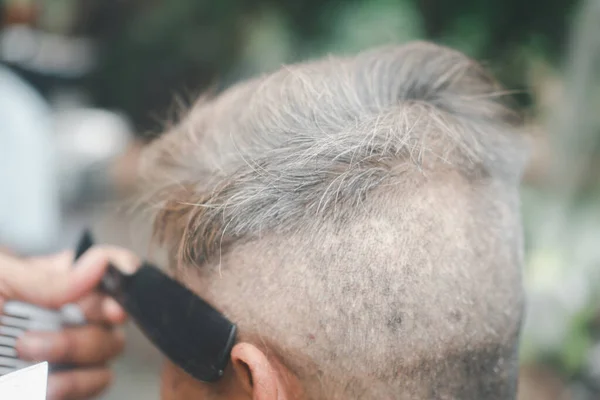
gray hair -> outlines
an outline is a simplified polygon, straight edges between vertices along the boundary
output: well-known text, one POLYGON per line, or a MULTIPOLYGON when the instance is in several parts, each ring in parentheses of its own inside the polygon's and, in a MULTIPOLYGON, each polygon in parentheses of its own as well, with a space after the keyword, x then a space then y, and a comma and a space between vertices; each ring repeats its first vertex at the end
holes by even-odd
POLYGON ((170 247, 176 264, 184 271, 195 266, 208 281, 206 296, 238 322, 243 335, 264 342, 302 379, 310 398, 420 398, 503 399, 515 396, 516 351, 521 315, 521 230, 518 206, 518 187, 524 160, 517 129, 520 119, 501 102, 503 92, 478 63, 451 49, 420 42, 380 49, 345 58, 336 58, 286 67, 270 75, 235 86, 213 100, 201 99, 182 122, 146 150, 146 166, 153 189, 150 197, 159 205, 155 223, 157 238, 170 247))

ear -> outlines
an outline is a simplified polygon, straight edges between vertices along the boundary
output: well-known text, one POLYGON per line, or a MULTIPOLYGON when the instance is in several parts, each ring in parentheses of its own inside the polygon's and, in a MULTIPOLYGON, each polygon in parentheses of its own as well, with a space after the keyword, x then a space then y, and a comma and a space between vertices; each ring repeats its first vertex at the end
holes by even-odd
POLYGON ((236 379, 240 385, 241 389, 253 400, 286 400, 287 398, 278 373, 274 364, 270 362, 264 353, 259 349, 253 345, 248 343, 240 343, 235 345, 231 352, 231 360, 236 379))

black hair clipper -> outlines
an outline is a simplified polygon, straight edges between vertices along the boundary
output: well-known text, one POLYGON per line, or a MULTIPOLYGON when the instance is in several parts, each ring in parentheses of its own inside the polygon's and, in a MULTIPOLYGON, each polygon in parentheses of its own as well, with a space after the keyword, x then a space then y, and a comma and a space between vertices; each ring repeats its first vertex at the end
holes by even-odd
MULTIPOLYGON (((111 264, 100 284, 100 290, 115 299, 124 309, 138 327, 159 350, 172 362, 197 380, 209 382, 217 381, 223 374, 230 357, 230 353, 236 338, 236 325, 190 290, 146 261, 134 274, 124 274, 111 264)), ((93 243, 90 235, 86 232, 81 241, 84 247, 91 247, 93 243)))

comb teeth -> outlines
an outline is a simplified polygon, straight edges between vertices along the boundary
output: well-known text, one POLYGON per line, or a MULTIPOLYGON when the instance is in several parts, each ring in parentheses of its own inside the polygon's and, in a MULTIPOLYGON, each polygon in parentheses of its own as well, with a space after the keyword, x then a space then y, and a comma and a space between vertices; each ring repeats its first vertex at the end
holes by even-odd
POLYGON ((7 302, 4 307, 3 313, 0 317, 0 376, 10 373, 18 369, 31 365, 23 360, 18 359, 18 355, 16 349, 16 343, 18 338, 32 325, 38 325, 30 317, 32 310, 28 304, 12 302, 7 302))
POLYGON ((51 310, 46 309, 25 303, 14 301, 9 301, 4 304, 3 313, 0 317, 0 376, 4 375, 19 369, 27 367, 34 364, 19 359, 16 349, 16 345, 17 339, 27 331, 54 331, 62 329, 63 324, 67 323, 72 325, 86 323, 83 315, 76 305, 68 305, 59 311, 51 310))

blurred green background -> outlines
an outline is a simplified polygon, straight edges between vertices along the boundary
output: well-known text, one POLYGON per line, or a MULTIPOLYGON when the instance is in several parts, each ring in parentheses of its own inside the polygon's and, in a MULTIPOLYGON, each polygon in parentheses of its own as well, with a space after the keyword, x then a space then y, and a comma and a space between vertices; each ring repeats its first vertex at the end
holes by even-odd
POLYGON ((455 47, 487 65, 501 81, 527 117, 527 136, 531 145, 531 161, 523 187, 523 207, 527 241, 525 278, 529 301, 522 351, 523 364, 520 399, 600 399, 600 220, 600 1, 575 0, 337 0, 59 0, 45 1, 7 0, 12 5, 3 9, 5 25, 34 20, 36 28, 66 37, 84 37, 94 42, 94 65, 85 73, 75 76, 34 72, 16 62, 11 66, 47 95, 59 88, 75 88, 85 94, 94 106, 121 111, 131 120, 136 134, 143 140, 155 137, 176 114, 176 103, 190 104, 201 91, 221 89, 243 78, 275 69, 282 64, 331 54, 347 54, 378 45, 425 39, 455 47))
MULTIPOLYGON (((96 15, 94 23, 85 20, 75 29, 98 38, 101 44, 99 65, 86 83, 96 101, 103 106, 121 108, 133 117, 141 131, 156 128, 156 122, 170 106, 174 94, 187 95, 215 85, 222 86, 244 77, 278 67, 281 63, 307 59, 328 53, 350 53, 379 44, 400 43, 411 39, 424 38, 448 44, 488 63, 508 87, 519 90, 527 88, 526 65, 532 55, 542 57, 556 65, 565 49, 567 28, 571 23, 577 2, 572 0, 531 1, 457 0, 453 1, 419 0, 304 0, 231 0, 211 1, 189 0, 155 1, 105 1, 86 1, 89 15, 96 15)), ((518 97, 525 106, 532 102, 525 89, 518 97)))

